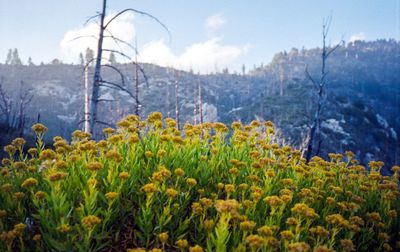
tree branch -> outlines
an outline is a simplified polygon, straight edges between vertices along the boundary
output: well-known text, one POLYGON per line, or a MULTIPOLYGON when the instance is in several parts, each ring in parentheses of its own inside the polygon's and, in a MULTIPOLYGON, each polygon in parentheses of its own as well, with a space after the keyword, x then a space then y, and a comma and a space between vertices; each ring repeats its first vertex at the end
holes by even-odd
POLYGON ((308 66, 306 66, 305 71, 307 77, 315 86, 319 86, 318 85, 315 81, 310 74, 308 70, 308 66))
POLYGON ((135 100, 136 103, 137 101, 135 97, 129 90, 124 87, 123 87, 118 84, 111 82, 102 80, 99 82, 101 82, 100 86, 102 86, 114 89, 123 91, 127 93, 131 98, 135 100))
POLYGON ((124 87, 125 83, 125 77, 123 73, 117 68, 116 67, 109 64, 106 64, 102 65, 102 66, 110 68, 114 70, 120 75, 122 84, 124 87))
POLYGON ((85 21, 84 25, 88 24, 90 21, 102 15, 100 14, 102 13, 97 12, 99 13, 90 17, 85 21))
POLYGON ((114 127, 114 125, 109 123, 97 120, 94 122, 101 124, 111 127, 114 127))
POLYGON ((116 100, 106 99, 98 99, 97 102, 112 102, 116 100))
POLYGON ((332 53, 340 47, 343 43, 343 41, 342 41, 336 45, 330 50, 327 52, 326 57, 326 58, 332 53))
POLYGON ((129 11, 142 15, 146 16, 154 20, 164 28, 167 32, 169 36, 169 41, 171 40, 171 36, 169 30, 159 19, 152 15, 146 12, 145 12, 130 8, 123 10, 118 13, 111 18, 104 26, 104 29, 106 29, 110 23, 124 13, 129 11))
POLYGON ((132 60, 132 58, 125 54, 119 51, 110 49, 103 49, 103 51, 106 51, 115 53, 120 55, 130 60, 132 63, 133 64, 138 67, 140 72, 142 73, 143 77, 145 80, 146 85, 149 86, 148 79, 147 75, 145 74, 144 70, 139 64, 132 60))
POLYGON ((105 30, 111 35, 105 36, 103 37, 105 38, 109 38, 113 39, 115 43, 121 43, 127 46, 131 49, 137 54, 139 53, 137 49, 138 48, 136 48, 129 43, 114 36, 113 36, 109 30, 105 30))
POLYGON ((69 42, 70 42, 83 38, 92 38, 97 40, 98 38, 94 35, 81 35, 83 36, 78 36, 68 41, 69 42))

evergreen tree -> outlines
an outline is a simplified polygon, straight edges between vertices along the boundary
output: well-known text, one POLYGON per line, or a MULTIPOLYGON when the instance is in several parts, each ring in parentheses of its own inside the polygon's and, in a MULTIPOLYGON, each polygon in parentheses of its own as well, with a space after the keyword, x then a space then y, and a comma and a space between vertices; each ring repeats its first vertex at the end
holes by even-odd
POLYGON ((35 65, 33 62, 31 57, 29 57, 28 60, 28 65, 31 66, 35 65))
POLYGON ((85 63, 84 62, 83 54, 81 52, 79 55, 79 63, 82 67, 85 63))
POLYGON ((85 57, 86 63, 88 63, 92 61, 93 61, 94 57, 94 51, 92 49, 88 48, 87 47, 85 57))
POLYGON ((112 52, 111 51, 109 58, 110 65, 111 63, 112 65, 117 63, 116 60, 115 54, 112 52))
POLYGON ((12 53, 11 64, 12 65, 22 65, 22 61, 21 60, 19 57, 18 49, 15 48, 12 53))
POLYGON ((5 63, 6 64, 11 64, 12 58, 12 49, 9 49, 8 52, 7 57, 5 63))
POLYGON ((56 58, 52 60, 51 63, 53 65, 58 65, 62 63, 59 59, 56 58))

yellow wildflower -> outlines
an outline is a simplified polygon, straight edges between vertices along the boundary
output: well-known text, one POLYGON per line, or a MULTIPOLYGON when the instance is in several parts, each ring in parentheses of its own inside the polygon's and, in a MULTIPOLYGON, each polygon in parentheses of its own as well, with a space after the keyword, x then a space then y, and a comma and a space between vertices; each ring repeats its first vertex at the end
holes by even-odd
POLYGON ((24 187, 29 188, 27 187, 32 187, 38 185, 38 181, 34 178, 29 178, 27 179, 23 182, 21 186, 24 187))
POLYGON ((39 234, 37 234, 33 236, 32 240, 37 242, 38 241, 42 240, 41 239, 41 235, 39 234))
POLYGON ((97 171, 103 168, 103 164, 99 162, 95 161, 88 163, 86 167, 91 171, 97 171))
POLYGON ((236 200, 232 199, 228 199, 230 200, 218 200, 215 205, 216 210, 221 213, 230 213, 232 214, 237 213, 237 209, 238 210, 240 205, 239 204, 236 200))
POLYGON ((126 180, 129 176, 128 172, 122 172, 119 174, 119 178, 122 180, 126 180))
POLYGON ((250 235, 246 237, 246 242, 250 247, 254 249, 258 249, 262 247, 266 244, 266 240, 262 237, 258 235, 250 235))
POLYGON ((160 233, 158 236, 159 239, 161 243, 165 244, 166 243, 167 243, 169 237, 168 232, 162 232, 164 233, 160 233))
POLYGON ((108 201, 112 201, 116 199, 117 198, 119 194, 116 192, 109 192, 105 194, 105 196, 108 201))
POLYGON ((39 200, 43 199, 45 196, 45 192, 41 191, 37 191, 35 194, 35 197, 39 200))
POLYGON ((45 133, 45 132, 49 129, 42 124, 38 123, 36 125, 35 123, 32 127, 32 129, 37 135, 41 135, 45 133))
POLYGON ((47 160, 52 160, 56 159, 57 154, 52 150, 48 149, 44 150, 40 153, 39 161, 40 160, 42 161, 47 160))
POLYGON ((189 245, 188 241, 185 239, 180 239, 175 242, 175 244, 179 247, 177 248, 183 249, 187 248, 189 245))
POLYGON ((97 225, 101 223, 101 219, 99 217, 92 215, 91 215, 84 217, 82 220, 82 225, 87 229, 92 229, 97 225))
POLYGON ((294 237, 294 233, 293 235, 292 231, 288 230, 283 230, 285 231, 280 232, 281 238, 284 240, 292 240, 294 237))
POLYGON ((203 252, 204 251, 202 247, 198 245, 194 245, 196 246, 193 246, 189 248, 189 252, 203 252))
POLYGON ((348 252, 355 251, 356 251, 355 247, 353 243, 350 239, 343 239, 341 240, 340 241, 341 246, 343 250, 344 251, 348 252))
POLYGON ((189 186, 194 186, 198 183, 197 182, 194 178, 188 178, 187 177, 186 182, 189 186))
POLYGON ((25 193, 21 192, 16 192, 14 195, 15 199, 19 201, 23 199, 25 195, 25 193))
POLYGON ((153 155, 154 154, 150 151, 146 151, 145 154, 146 158, 150 159, 153 155))
POLYGON ((253 221, 244 221, 240 223, 240 229, 244 231, 251 231, 256 225, 257 224, 253 221))
POLYGON ((168 188, 166 191, 167 196, 170 198, 174 198, 178 195, 178 191, 172 188, 168 188))
POLYGON ((57 181, 62 180, 68 175, 68 173, 60 172, 53 172, 55 173, 51 173, 49 176, 49 180, 53 182, 57 181))
POLYGON ((56 228, 57 231, 61 233, 66 233, 71 231, 71 227, 67 224, 62 224, 56 228))
POLYGON ((311 250, 310 245, 304 242, 297 242, 295 243, 289 244, 288 247, 289 251, 292 252, 306 252, 311 250))
POLYGON ((214 220, 210 220, 212 219, 208 220, 205 220, 203 226, 204 224, 204 228, 209 232, 211 232, 215 225, 215 224, 214 220))
POLYGON ((273 232, 274 231, 270 228, 272 227, 267 226, 263 226, 259 228, 258 227, 257 231, 259 234, 265 237, 267 237, 272 236, 273 232))
POLYGON ((146 193, 153 193, 158 191, 158 190, 155 184, 153 183, 149 183, 145 185, 140 189, 146 193))

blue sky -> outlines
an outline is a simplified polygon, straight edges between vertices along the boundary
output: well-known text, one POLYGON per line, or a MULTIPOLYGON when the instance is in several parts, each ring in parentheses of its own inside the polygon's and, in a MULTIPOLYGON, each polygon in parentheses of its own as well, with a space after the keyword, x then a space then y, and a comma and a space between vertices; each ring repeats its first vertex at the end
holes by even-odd
MULTIPOLYGON (((171 34, 171 41, 161 27, 147 18, 135 15, 125 15, 112 28, 113 32, 132 43, 137 35, 141 60, 184 69, 192 68, 196 71, 209 72, 227 67, 238 70, 243 63, 249 67, 268 63, 276 52, 296 47, 312 48, 321 45, 321 25, 323 18, 331 14, 333 18, 329 38, 332 44, 342 38, 346 41, 358 38, 368 40, 374 40, 380 38, 391 38, 400 39, 400 0, 337 0, 333 1, 309 0, 279 0, 274 1, 260 0, 247 1, 231 0, 108 0, 109 14, 130 7, 151 13, 168 26, 171 34)), ((18 48, 24 63, 30 55, 35 63, 48 62, 57 57, 67 63, 78 62, 78 53, 88 46, 95 46, 95 40, 85 39, 70 42, 74 36, 97 32, 95 24, 84 26, 85 20, 100 10, 102 0, 0 0, 0 62, 4 62, 8 48, 18 48)), ((111 41, 106 46, 116 48, 111 41)), ((127 48, 122 48, 132 55, 127 48)))

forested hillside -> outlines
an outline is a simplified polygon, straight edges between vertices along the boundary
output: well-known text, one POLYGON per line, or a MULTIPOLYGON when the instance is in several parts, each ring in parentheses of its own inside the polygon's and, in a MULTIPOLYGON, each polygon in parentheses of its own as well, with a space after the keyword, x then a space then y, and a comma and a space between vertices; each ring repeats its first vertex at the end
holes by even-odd
MULTIPOLYGON (((257 119, 272 121, 276 124, 281 140, 298 147, 304 145, 315 111, 316 90, 305 74, 306 66, 313 78, 318 79, 320 75, 321 61, 321 48, 313 49, 294 49, 276 54, 272 62, 264 66, 256 67, 244 74, 231 74, 226 70, 222 73, 203 75, 171 69, 149 64, 141 64, 147 77, 148 84, 140 74, 140 86, 141 116, 146 116, 153 111, 160 111, 166 116, 175 117, 176 101, 178 100, 180 115, 180 122, 194 122, 194 104, 199 104, 198 89, 200 82, 202 97, 202 108, 204 121, 218 121, 230 123, 241 118, 244 123, 257 119), (176 99, 176 82, 178 82, 178 99, 176 99)), ((393 164, 400 161, 399 147, 400 121, 400 43, 393 40, 381 40, 372 42, 356 41, 340 48, 327 60, 327 77, 326 102, 324 103, 322 128, 323 132, 322 151, 323 156, 330 152, 352 150, 363 163, 375 158, 393 164)), ((5 92, 13 102, 10 114, 18 122, 21 93, 33 94, 32 102, 23 110, 25 135, 30 134, 29 125, 39 120, 51 129, 49 137, 59 134, 67 138, 76 127, 82 127, 84 94, 83 85, 83 66, 64 64, 55 60, 53 63, 40 65, 0 64, 0 79, 5 92)), ((112 125, 125 115, 134 112, 135 102, 123 92, 103 88, 101 98, 109 101, 100 104, 100 120, 112 125)), ((126 88, 134 92, 134 66, 130 64, 115 64, 126 76, 126 88)), ((118 83, 120 77, 110 70, 105 70, 104 77, 118 83)), ((1 119, 4 124, 6 119, 4 113, 1 119)), ((195 121, 199 122, 201 116, 197 116, 195 121)))

